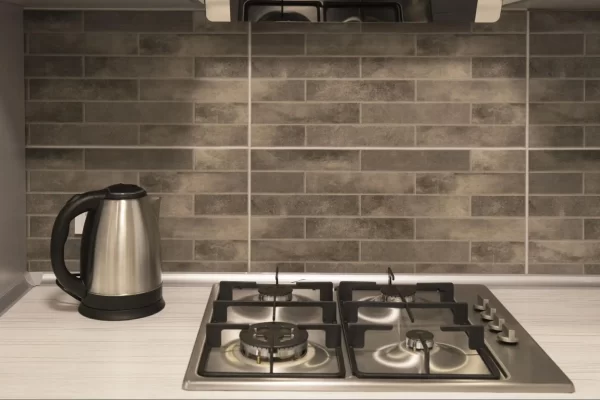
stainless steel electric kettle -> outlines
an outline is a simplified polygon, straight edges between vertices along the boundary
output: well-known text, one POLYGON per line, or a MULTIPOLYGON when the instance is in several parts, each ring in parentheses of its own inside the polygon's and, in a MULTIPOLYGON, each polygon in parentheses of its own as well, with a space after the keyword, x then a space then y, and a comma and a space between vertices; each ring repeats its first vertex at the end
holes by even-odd
POLYGON ((162 295, 162 286, 159 223, 160 198, 148 196, 145 190, 138 186, 129 184, 116 184, 105 189, 76 195, 68 201, 58 215, 53 227, 51 239, 51 263, 58 285, 66 292, 80 301, 79 312, 89 318, 103 320, 127 320, 149 316, 162 310, 165 305, 162 295), (71 221, 79 215, 88 212, 81 239, 80 262, 80 275, 72 274, 65 265, 64 248, 68 235, 71 221))

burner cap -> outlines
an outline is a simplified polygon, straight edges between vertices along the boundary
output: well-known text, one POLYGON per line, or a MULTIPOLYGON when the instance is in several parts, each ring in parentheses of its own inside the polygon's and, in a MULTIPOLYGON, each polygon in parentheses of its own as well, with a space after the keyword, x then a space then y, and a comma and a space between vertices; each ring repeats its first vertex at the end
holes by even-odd
POLYGON ((430 331, 417 329, 418 330, 411 330, 406 333, 406 345, 408 349, 413 350, 424 350, 423 341, 429 349, 433 348, 434 342, 434 335, 430 331))
POLYGON ((239 335, 241 352, 247 357, 256 360, 258 364, 263 360, 271 360, 270 348, 273 350, 273 361, 284 361, 297 359, 305 355, 307 350, 308 333, 304 330, 299 329, 296 325, 290 323, 276 322, 269 322, 250 325, 248 329, 241 331, 239 335))
POLYGON ((272 300, 281 301, 288 301, 292 300, 292 293, 293 289, 291 287, 287 286, 272 285, 270 286, 262 287, 258 289, 259 295, 259 300, 264 301, 274 301, 272 300))
POLYGON ((414 302, 414 296, 416 292, 416 289, 408 287, 396 286, 390 285, 380 287, 382 296, 384 302, 402 302, 402 296, 405 298, 406 302, 414 302))
POLYGON ((304 15, 298 12, 293 12, 271 11, 260 17, 259 22, 278 22, 282 21, 291 22, 310 22, 310 19, 304 15))

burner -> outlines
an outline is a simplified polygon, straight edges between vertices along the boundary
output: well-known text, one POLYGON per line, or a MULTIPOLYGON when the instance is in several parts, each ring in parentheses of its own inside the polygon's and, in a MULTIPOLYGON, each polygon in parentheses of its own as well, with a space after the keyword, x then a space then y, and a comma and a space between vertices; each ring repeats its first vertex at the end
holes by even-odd
POLYGON ((259 295, 259 300, 264 301, 292 301, 292 293, 293 289, 291 287, 287 286, 272 285, 270 286, 262 287, 258 289, 259 295))
POLYGON ((424 330, 416 329, 418 330, 411 330, 406 333, 406 345, 408 349, 413 350, 424 350, 423 343, 424 342, 428 349, 432 349, 434 344, 434 335, 430 331, 424 330))
POLYGON ((259 22, 310 22, 310 19, 298 12, 293 12, 271 11, 262 16, 258 21, 259 22))
POLYGON ((239 335, 241 352, 247 357, 256 360, 257 364, 264 360, 269 361, 271 357, 270 350, 272 349, 273 361, 280 361, 295 360, 302 357, 306 354, 307 350, 308 333, 300 329, 295 325, 290 323, 276 322, 252 324, 247 330, 242 330, 239 335))
POLYGON ((403 296, 407 303, 411 303, 415 301, 415 297, 416 289, 412 288, 400 287, 389 285, 381 287, 381 296, 383 302, 403 302, 402 298, 403 296))

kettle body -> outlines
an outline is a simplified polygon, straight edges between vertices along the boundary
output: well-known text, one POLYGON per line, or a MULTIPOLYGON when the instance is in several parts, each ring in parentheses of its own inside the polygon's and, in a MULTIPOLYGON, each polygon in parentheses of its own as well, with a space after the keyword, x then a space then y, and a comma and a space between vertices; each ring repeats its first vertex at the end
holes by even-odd
POLYGON ((145 190, 136 185, 118 184, 101 190, 84 193, 71 198, 59 213, 53 227, 51 241, 51 263, 59 286, 73 297, 81 301, 79 312, 86 317, 103 320, 125 320, 139 318, 151 315, 163 309, 165 305, 162 295, 162 278, 160 248, 159 219, 160 199, 148 196, 145 190), (88 212, 81 239, 80 262, 80 273, 78 277, 67 270, 64 258, 64 248, 67 238, 71 221, 84 212, 88 212))

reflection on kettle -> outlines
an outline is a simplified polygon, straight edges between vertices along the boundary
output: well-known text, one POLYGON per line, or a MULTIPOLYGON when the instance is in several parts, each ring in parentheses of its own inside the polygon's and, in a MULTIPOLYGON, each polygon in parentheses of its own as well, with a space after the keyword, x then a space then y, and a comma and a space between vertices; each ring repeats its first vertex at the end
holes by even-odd
POLYGON ((53 227, 51 241, 51 263, 59 286, 66 292, 81 302, 79 312, 86 317, 102 320, 128 320, 152 315, 163 309, 165 305, 162 295, 162 281, 159 226, 160 198, 148 196, 145 190, 138 186, 130 184, 117 184, 104 189, 76 195, 68 201, 58 215, 53 227), (80 274, 72 274, 65 268, 64 249, 71 221, 84 212, 88 212, 81 239, 80 264, 80 274))

